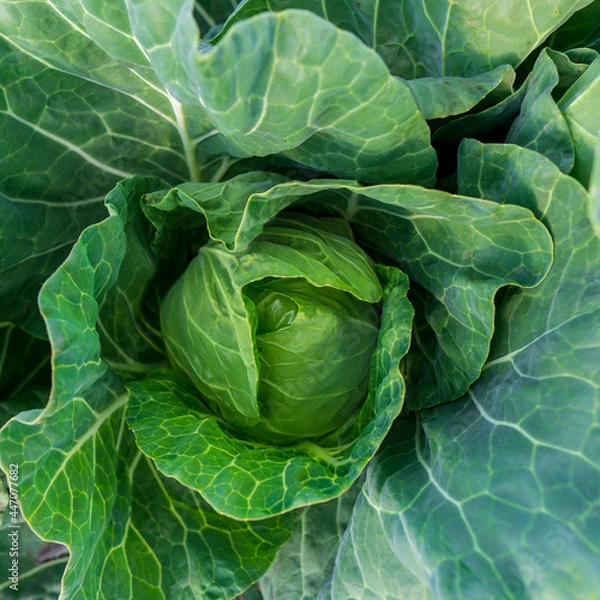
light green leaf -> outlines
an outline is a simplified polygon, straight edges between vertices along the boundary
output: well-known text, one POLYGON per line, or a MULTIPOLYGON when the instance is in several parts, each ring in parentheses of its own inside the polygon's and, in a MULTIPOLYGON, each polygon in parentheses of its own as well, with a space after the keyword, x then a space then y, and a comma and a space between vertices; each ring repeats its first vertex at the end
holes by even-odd
MULTIPOLYGON (((260 427, 265 418, 260 415, 258 397, 259 369, 268 370, 268 366, 259 364, 248 300, 243 291, 245 286, 266 278, 302 278, 314 286, 330 288, 351 294, 359 301, 375 303, 381 299, 382 289, 368 258, 351 240, 324 232, 320 222, 302 215, 294 218, 276 220, 241 253, 230 253, 219 243, 204 246, 166 296, 161 309, 161 323, 163 336, 171 361, 206 397, 215 411, 231 424, 244 428, 260 427), (218 360, 205 360, 218 352, 218 360)), ((363 323, 357 322, 347 328, 341 323, 343 342, 357 351, 352 339, 363 332, 363 323)), ((324 365, 337 360, 328 353, 326 359, 317 361, 312 368, 324 375, 324 365)), ((293 355, 297 340, 291 341, 290 350, 293 355)), ((305 398, 315 392, 312 384, 305 398)), ((372 332, 372 321, 364 324, 372 332)), ((275 344, 287 345, 279 338, 275 344)), ((287 356, 286 365, 295 359, 287 356)))
POLYGON ((553 93, 559 82, 559 76, 557 67, 548 52, 542 51, 535 63, 521 107, 520 114, 513 123, 506 137, 506 142, 519 145, 536 151, 546 156, 556 164, 565 173, 569 173, 573 167, 575 159, 575 151, 568 124, 553 98, 553 93))
POLYGON ((282 598, 289 600, 313 600, 329 574, 333 569, 338 546, 347 527, 353 507, 361 487, 355 484, 348 492, 329 502, 308 507, 295 512, 295 527, 291 538, 280 550, 271 566, 259 582, 264 600, 278 600, 282 598))
POLYGON ((465 113, 472 109, 483 100, 490 101, 490 96, 509 95, 515 78, 515 73, 510 65, 500 65, 491 71, 470 77, 423 77, 405 82, 411 89, 418 107, 426 119, 431 120, 465 113))
POLYGON ((232 154, 262 156, 278 152, 299 163, 341 176, 352 177, 367 181, 396 181, 432 184, 436 165, 436 157, 429 143, 429 132, 406 84, 392 77, 381 59, 352 35, 305 11, 286 11, 279 13, 264 13, 234 25, 214 48, 197 57, 197 79, 203 102, 218 131, 227 136, 227 147, 232 154))
POLYGON ((590 220, 598 236, 600 237, 600 143, 596 148, 594 154, 594 158, 592 171, 590 179, 589 198, 589 208, 590 220))
POLYGON ((38 423, 24 421, 23 416, 12 421, 2 433, 3 468, 8 470, 8 460, 19 462, 23 475, 23 512, 37 534, 68 545, 73 559, 69 562, 62 585, 64 598, 93 597, 166 599, 184 595, 194 598, 232 598, 263 574, 281 544, 287 539, 291 523, 278 519, 253 524, 230 520, 211 511, 198 497, 162 478, 148 461, 138 453, 124 427, 122 397, 96 415, 82 398, 47 418, 36 413, 38 423), (65 436, 65 424, 78 423, 78 434, 65 436), (77 482, 77 490, 70 491, 69 482, 77 482), (23 441, 32 449, 23 452, 23 441))
POLYGON ((585 186, 589 184, 595 148, 600 144, 600 58, 597 58, 586 71, 558 102, 558 106, 563 113, 571 132, 575 147, 575 164, 571 175, 577 179, 585 186))
POLYGON ((194 0, 171 0, 163 2, 146 2, 142 0, 125 0, 126 9, 129 14, 133 38, 143 51, 154 70, 155 74, 173 97, 183 104, 202 105, 202 83, 197 79, 196 70, 197 57, 196 50, 198 45, 199 33, 195 20, 191 18, 194 7, 194 0))
POLYGON ((355 505, 351 519, 339 546, 332 575, 316 596, 316 600, 351 598, 358 600, 378 600, 382 598, 389 600, 430 600, 434 597, 426 580, 416 575, 406 566, 399 562, 399 558, 408 559, 407 555, 397 556, 394 549, 394 540, 389 538, 390 532, 380 513, 370 505, 366 496, 361 493, 355 505))
POLYGON ((230 251, 241 249, 261 231, 263 226, 283 208, 290 204, 287 198, 276 198, 269 197, 269 201, 263 201, 260 209, 257 205, 261 200, 260 193, 268 191, 275 186, 288 181, 286 177, 273 173, 258 171, 243 174, 224 181, 212 183, 202 183, 186 182, 166 192, 162 191, 145 195, 144 200, 147 206, 167 213, 180 206, 202 214, 206 220, 209 234, 212 239, 222 241, 230 251), (245 235, 240 242, 242 231, 245 235))
POLYGON ((369 394, 360 411, 335 433, 315 441, 305 441, 286 446, 264 445, 242 438, 206 408, 196 390, 186 386, 173 374, 163 370, 129 384, 130 400, 127 419, 136 436, 137 443, 144 453, 153 459, 161 472, 198 491, 219 512, 240 519, 258 519, 337 497, 351 486, 375 452, 402 406, 405 387, 397 365, 408 348, 413 309, 406 298, 407 279, 399 270, 391 268, 381 268, 379 273, 385 284, 379 339, 372 361, 369 394))
POLYGON ((560 598, 564 596, 597 599, 600 582, 597 567, 600 533, 598 517, 600 456, 599 438, 600 332, 600 243, 589 224, 586 193, 579 183, 562 173, 542 155, 516 146, 480 144, 473 140, 463 144, 461 191, 503 203, 516 202, 534 211, 548 226, 555 242, 555 260, 550 274, 534 289, 510 289, 499 304, 491 356, 480 377, 461 400, 429 410, 397 426, 371 468, 364 490, 370 505, 376 509, 399 560, 413 570, 417 564, 439 598, 560 598))
MULTIPOLYGON (((156 349, 146 342, 148 334, 144 332, 140 307, 140 295, 155 270, 147 254, 142 257, 144 250, 139 236, 143 230, 143 222, 139 223, 141 212, 136 206, 142 194, 165 186, 165 182, 154 178, 136 177, 122 182, 108 195, 106 204, 111 215, 99 225, 87 228, 73 248, 59 275, 53 275, 44 285, 40 294, 40 310, 45 319, 49 335, 53 341, 53 376, 77 386, 74 390, 85 389, 105 373, 110 363, 122 370, 135 367, 144 356, 156 356, 156 349)), ((55 384, 48 408, 50 412, 74 399, 69 386, 55 384)), ((144 366, 146 372, 152 368, 152 364, 144 366)))

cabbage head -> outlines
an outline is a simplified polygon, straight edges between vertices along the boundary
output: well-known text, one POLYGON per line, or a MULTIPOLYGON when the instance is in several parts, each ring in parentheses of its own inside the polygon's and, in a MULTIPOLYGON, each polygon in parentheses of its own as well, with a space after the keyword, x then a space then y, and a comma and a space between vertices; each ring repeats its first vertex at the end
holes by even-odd
POLYGON ((379 328, 379 304, 383 291, 370 258, 354 243, 349 227, 340 220, 318 220, 301 214, 275 219, 260 235, 241 252, 229 252, 222 243, 214 241, 203 246, 165 298, 161 312, 162 330, 169 358, 175 370, 194 385, 215 412, 230 425, 261 441, 287 443, 319 437, 333 431, 351 418, 368 395, 371 358, 376 347, 379 328))

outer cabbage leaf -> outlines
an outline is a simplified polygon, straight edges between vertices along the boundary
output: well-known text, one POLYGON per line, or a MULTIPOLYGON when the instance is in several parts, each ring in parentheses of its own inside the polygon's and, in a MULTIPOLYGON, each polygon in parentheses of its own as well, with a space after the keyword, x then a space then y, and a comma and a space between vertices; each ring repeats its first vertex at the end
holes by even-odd
MULTIPOLYGON (((264 224, 290 203, 283 200, 275 200, 263 201, 261 210, 256 206, 256 202, 260 202, 262 193, 277 185, 289 181, 286 177, 271 172, 253 171, 236 176, 224 181, 197 184, 192 182, 187 182, 169 190, 162 190, 144 195, 144 205, 157 215, 171 213, 179 208, 188 209, 200 214, 206 221, 207 230, 211 239, 222 241, 227 249, 233 251, 243 249, 262 229, 264 224)), ((190 217, 189 210, 182 212, 190 217)))
POLYGON ((338 545, 347 526, 360 489, 360 485, 356 485, 343 495, 329 502, 301 509, 295 512, 295 527, 290 539, 280 550, 271 566, 259 582, 264 600, 278 600, 282 598, 297 600, 313 600, 333 567, 338 545))
POLYGON ((433 140, 444 149, 450 148, 454 151, 453 145, 468 137, 486 136, 531 148, 545 154, 567 173, 573 166, 573 151, 570 132, 565 130, 565 118, 557 112, 556 101, 586 70, 588 66, 598 56, 593 50, 583 49, 562 54, 546 48, 534 60, 534 55, 520 68, 525 75, 523 83, 515 91, 491 106, 477 105, 472 112, 456 118, 444 120, 434 128, 433 140))
POLYGON ((179 102, 198 106, 214 125, 213 138, 206 134, 205 151, 238 156, 263 156, 280 153, 302 164, 341 176, 348 176, 370 181, 407 181, 426 184, 434 183, 436 156, 429 142, 429 132, 407 86, 392 77, 380 57, 353 36, 309 12, 296 10, 260 14, 235 25, 213 46, 204 45, 198 53, 198 30, 189 16, 191 1, 171 0, 162 4, 128 1, 133 33, 162 83, 179 102))
POLYGON ((558 106, 564 115, 572 135, 575 147, 575 163, 571 175, 587 187, 590 180, 594 151, 600 143, 600 56, 589 67, 586 71, 558 102, 558 106))
POLYGON ((581 48, 569 50, 563 53, 548 48, 543 51, 550 56, 556 65, 559 76, 558 86, 555 90, 555 99, 560 99, 565 92, 586 72, 588 68, 599 56, 597 52, 587 48, 581 48))
POLYGON ((542 51, 537 59, 531 74, 521 108, 520 114, 512 125, 506 138, 507 143, 516 144, 534 150, 546 156, 551 160, 565 173, 569 173, 573 167, 575 159, 575 150, 569 127, 553 96, 555 90, 559 83, 559 72, 551 54, 546 51, 542 51))
POLYGON ((41 337, 46 334, 36 306, 36 296, 42 283, 58 266, 85 227, 106 217, 103 197, 117 181, 132 174, 156 174, 174 182, 190 177, 173 110, 166 96, 105 55, 46 2, 17 3, 0 2, 0 123, 3 133, 0 143, 0 207, 3 217, 0 223, 0 297, 2 317, 41 337), (2 38, 8 38, 11 49, 4 47, 2 38), (46 44, 38 44, 46 35, 50 38, 46 44))
POLYGON ((429 143, 429 132, 407 86, 391 76, 380 58, 351 35, 305 11, 287 11, 280 13, 264 13, 235 25, 214 48, 198 57, 198 85, 202 91, 202 99, 218 130, 227 136, 230 154, 262 156, 278 152, 302 164, 344 177, 353 177, 366 181, 397 181, 427 184, 433 183, 436 164, 435 154, 429 143))
POLYGON ((331 575, 315 597, 317 600, 350 598, 364 600, 431 600, 434 596, 425 577, 411 564, 412 570, 399 561, 409 559, 408 553, 398 556, 393 543, 389 538, 388 524, 377 509, 370 505, 366 495, 361 493, 355 505, 350 522, 341 540, 331 575))
POLYGON ((515 78, 515 73, 510 65, 500 65, 494 69, 471 77, 424 77, 406 81, 412 91, 419 109, 427 120, 439 119, 468 112, 476 107, 483 101, 487 104, 494 104, 510 95, 515 78))
POLYGON ((111 213, 117 213, 123 224, 123 254, 118 269, 127 275, 121 278, 102 295, 102 300, 95 323, 95 329, 100 339, 103 361, 124 378, 140 376, 157 366, 164 366, 166 359, 158 331, 149 322, 142 310, 143 302, 159 269, 159 261, 151 249, 154 227, 145 220, 139 200, 143 194, 166 185, 165 181, 155 178, 133 178, 126 184, 119 183, 106 197, 105 204, 111 213))
MULTIPOLYGON (((0 562, 8 568, 12 566, 13 559, 18 559, 18 574, 16 585, 9 570, 0 585, 0 597, 26 597, 35 600, 53 600, 59 596, 61 579, 67 560, 67 550, 63 545, 44 542, 33 532, 24 519, 18 504, 20 492, 20 474, 14 464, 8 471, 15 478, 10 481, 15 484, 6 486, 4 474, 0 474, 0 562)), ((13 325, 6 323, 0 327, 0 427, 20 412, 42 408, 47 404, 50 388, 50 348, 48 342, 34 337, 13 325)))
POLYGON ((453 400, 461 395, 479 375, 488 352, 493 329, 494 311, 493 298, 500 287, 509 284, 526 287, 538 285, 547 272, 552 260, 552 244, 546 229, 528 213, 515 206, 506 206, 498 213, 499 206, 442 192, 408 186, 397 189, 387 186, 373 186, 356 198, 351 196, 340 202, 330 202, 326 210, 337 210, 350 221, 360 244, 398 263, 414 283, 410 297, 416 311, 412 350, 403 367, 409 383, 407 401, 411 410, 453 400))
POLYGON ((597 56, 593 50, 582 49, 564 54, 545 48, 534 60, 534 54, 521 69, 525 75, 524 80, 517 90, 490 106, 478 105, 472 112, 456 118, 444 120, 434 128, 433 139, 444 150, 454 152, 453 145, 468 137, 480 137, 485 135, 489 138, 514 143, 537 150, 550 158, 565 172, 570 172, 573 166, 574 149, 571 133, 556 103, 563 93, 575 83, 597 56))
MULTIPOLYGON (((414 79, 409 78, 406 82, 411 89, 419 110, 426 119, 436 119, 467 112, 484 99, 491 103, 491 98, 507 90, 514 80, 514 72, 510 65, 499 65, 494 69, 466 77, 438 76, 424 76, 414 79)), ((338 27, 356 34, 366 45, 379 50, 382 40, 375 31, 379 25, 385 28, 385 23, 377 24, 378 12, 385 12, 386 20, 397 10, 392 5, 388 7, 381 3, 375 7, 344 0, 323 1, 309 0, 247 0, 241 3, 225 24, 215 39, 219 40, 233 24, 265 11, 280 11, 292 8, 309 10, 333 23, 338 27)), ((386 64, 393 74, 404 76, 395 60, 387 60, 386 64)), ((394 36, 398 32, 390 29, 387 34, 394 36)), ((381 52, 382 58, 387 59, 387 52, 381 52)), ((393 14, 392 18, 395 22, 400 15, 393 14)))
POLYGON ((39 65, 51 68, 59 78, 60 73, 70 74, 80 79, 101 85, 108 90, 119 91, 169 121, 175 121, 168 97, 145 56, 136 43, 131 31, 125 2, 113 2, 110 7, 96 1, 60 0, 51 3, 40 0, 22 3, 4 0, 0 3, 3 18, 0 27, 0 35, 8 44, 39 65), (96 15, 100 10, 104 12, 100 20, 96 15))
POLYGON ((600 38, 600 1, 594 0, 589 5, 575 13, 570 19, 550 36, 546 42, 549 47, 561 51, 565 51, 570 49, 583 47, 590 43, 592 43, 600 38))
MULTIPOLYGON (((499 597, 522 598, 597 598, 600 581, 597 566, 600 534, 598 473, 600 469, 599 424, 600 306, 600 240, 595 236, 588 217, 586 192, 578 182, 563 174, 545 157, 526 149, 503 145, 483 145, 471 140, 461 147, 461 191, 501 202, 517 202, 533 210, 549 227, 555 242, 555 260, 550 274, 534 289, 510 289, 499 304, 491 355, 481 376, 461 400, 426 411, 399 424, 369 470, 364 490, 370 511, 375 511, 398 561, 429 583, 436 597, 450 599, 499 597)), ((382 577, 394 578, 394 571, 382 564, 382 577)), ((362 517, 357 506, 353 519, 362 517)), ((340 555, 337 563, 348 559, 340 555)))
MULTIPOLYGON (((144 191, 151 191, 165 182, 137 178, 121 183, 109 200, 110 217, 86 229, 61 268, 44 284, 39 303, 45 318, 53 353, 53 390, 46 409, 24 412, 11 420, 0 432, 1 467, 7 472, 9 463, 19 463, 22 513, 36 534, 44 538, 65 544, 71 552, 62 584, 62 598, 94 597, 163 599, 175 597, 206 598, 232 598, 261 576, 290 531, 291 523, 279 518, 255 524, 236 522, 214 513, 197 495, 162 477, 139 451, 123 420, 127 399, 123 383, 103 359, 105 339, 96 330, 99 315, 114 293, 132 294, 125 283, 137 277, 133 266, 127 264, 127 253, 139 249, 138 239, 128 240, 128 217, 137 218, 133 208, 144 191)), ((118 313, 120 323, 127 329, 140 320, 140 313, 118 313)), ((133 357, 140 360, 143 351, 133 357)))
POLYGON ((408 349, 413 310, 406 297, 408 281, 405 275, 395 268, 380 267, 379 275, 385 285, 378 343, 372 359, 368 397, 358 412, 334 433, 316 441, 304 441, 286 446, 266 445, 244 439, 206 407, 196 390, 186 386, 175 374, 161 371, 129 384, 130 400, 127 418, 141 450, 153 459, 161 472, 198 491, 218 512, 240 519, 258 519, 334 498, 347 490, 358 477, 379 446, 401 409, 404 396, 404 382, 397 365, 408 349))
POLYGON ((538 0, 534 3, 524 3, 517 0, 500 3, 490 0, 472 0, 468 2, 457 2, 453 0, 426 0, 417 3, 409 0, 382 0, 378 2, 353 2, 341 0, 328 0, 321 2, 310 0, 245 0, 231 16, 225 27, 264 10, 275 11, 294 7, 308 9, 326 18, 342 28, 350 30, 381 55, 393 74, 409 79, 425 77, 471 77, 506 63, 516 66, 524 59, 549 35, 567 21, 573 14, 589 5, 593 0, 538 0))
POLYGON ((518 114, 527 89, 527 80, 513 93, 508 95, 498 103, 474 112, 443 121, 438 126, 432 136, 433 141, 445 151, 455 153, 456 145, 463 139, 470 137, 476 137, 484 135, 494 135, 496 131, 502 132, 509 128, 518 114))
POLYGON ((54 600, 59 597, 61 577, 67 561, 66 550, 63 546, 44 542, 33 533, 23 518, 19 508, 13 504, 18 501, 19 489, 18 480, 16 486, 5 488, 3 475, 0 479, 0 560, 7 570, 6 575, 0 585, 0 594, 2 598, 18 597, 30 600, 54 600), (11 577, 11 566, 14 558, 18 561, 18 575, 15 582, 11 577))

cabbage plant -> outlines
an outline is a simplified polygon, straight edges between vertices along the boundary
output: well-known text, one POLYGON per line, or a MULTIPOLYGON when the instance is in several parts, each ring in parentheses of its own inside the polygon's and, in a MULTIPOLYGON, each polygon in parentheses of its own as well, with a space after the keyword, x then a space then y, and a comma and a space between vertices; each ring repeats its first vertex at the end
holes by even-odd
POLYGON ((295 0, 189 1, 0 0, 0 463, 1 597, 136 599, 470 599, 597 598, 600 587, 599 449, 600 191, 599 0, 363 2, 295 0))

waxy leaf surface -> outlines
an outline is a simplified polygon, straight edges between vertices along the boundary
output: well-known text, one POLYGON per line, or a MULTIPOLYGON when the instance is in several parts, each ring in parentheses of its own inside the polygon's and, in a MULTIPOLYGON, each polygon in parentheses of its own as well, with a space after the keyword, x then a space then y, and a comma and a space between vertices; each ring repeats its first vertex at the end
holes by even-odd
MULTIPOLYGON (((515 146, 483 145, 471 140, 462 146, 461 193, 486 196, 500 203, 517 202, 533 210, 549 227, 555 242, 555 261, 547 278, 535 289, 511 289, 500 300, 491 354, 480 378, 462 399, 421 413, 397 424, 370 470, 363 490, 369 504, 357 507, 352 519, 364 519, 363 510, 382 521, 385 537, 399 561, 433 590, 436 598, 560 597, 566 589, 583 598, 596 598, 599 582, 597 566, 600 534, 598 474, 600 470, 599 432, 600 296, 600 244, 587 217, 585 189, 539 154, 515 146)), ((343 546, 337 563, 361 559, 358 549, 343 546)), ((381 572, 391 577, 390 565, 380 563, 381 572)))
MULTIPOLYGON (((127 252, 138 248, 135 237, 128 246, 128 203, 135 207, 142 193, 165 184, 155 179, 136 178, 122 183, 112 196, 111 217, 86 229, 63 265, 45 284, 39 299, 51 342, 54 378, 51 398, 45 409, 24 412, 13 418, 0 432, 0 452, 2 467, 8 473, 9 464, 19 463, 22 514, 38 536, 67 545, 70 554, 62 584, 62 598, 143 598, 164 600, 175 597, 206 598, 233 598, 261 576, 290 532, 291 522, 282 517, 255 524, 231 520, 215 513, 196 494, 162 477, 136 446, 124 420, 127 397, 122 381, 103 359, 104 342, 96 327, 105 302, 110 302, 112 289, 129 291, 125 283, 138 277, 134 269, 127 266, 127 252)), ((129 314, 135 323, 141 315, 129 314)), ((141 359, 144 349, 132 358, 141 359)))

